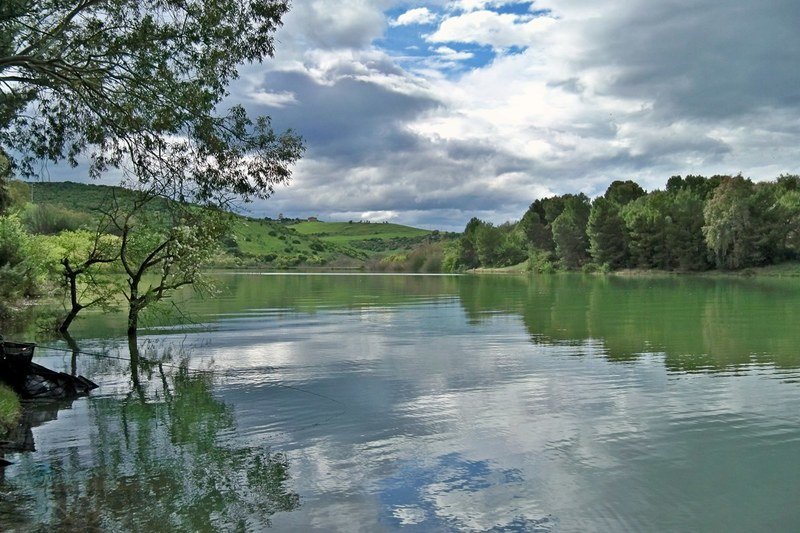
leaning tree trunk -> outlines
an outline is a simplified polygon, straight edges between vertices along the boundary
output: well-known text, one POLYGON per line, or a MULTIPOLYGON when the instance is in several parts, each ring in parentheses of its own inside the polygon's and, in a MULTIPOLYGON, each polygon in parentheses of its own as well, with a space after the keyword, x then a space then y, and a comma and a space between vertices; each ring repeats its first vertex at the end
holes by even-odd
POLYGON ((71 309, 70 310, 62 322, 58 329, 60 333, 65 334, 78 314, 83 308, 85 307, 78 302, 77 287, 77 276, 82 273, 80 270, 73 270, 70 265, 68 259, 64 258, 61 262, 65 269, 64 275, 68 283, 69 288, 71 309))
POLYGON ((132 303, 129 309, 127 334, 130 340, 131 338, 135 339, 137 334, 138 326, 139 307, 132 303))
POLYGON ((145 398, 144 392, 141 386, 139 374, 140 359, 140 355, 137 336, 135 330, 133 333, 128 335, 128 341, 130 361, 130 368, 131 380, 134 390, 137 394, 143 403, 145 398))
POLYGON ((139 313, 142 308, 143 299, 139 296, 138 292, 139 276, 136 276, 129 280, 130 295, 129 302, 128 324, 127 333, 128 337, 135 337, 137 333, 139 313))

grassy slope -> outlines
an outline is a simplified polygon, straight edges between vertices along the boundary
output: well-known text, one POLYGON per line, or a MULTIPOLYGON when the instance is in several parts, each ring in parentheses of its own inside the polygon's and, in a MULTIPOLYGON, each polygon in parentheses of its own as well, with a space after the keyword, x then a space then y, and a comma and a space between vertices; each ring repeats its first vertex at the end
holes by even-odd
POLYGON ((326 242, 347 243, 375 238, 385 239, 412 238, 424 237, 431 234, 431 231, 396 224, 382 223, 359 223, 337 222, 301 222, 290 226, 302 235, 313 235, 326 242))
POLYGON ((306 221, 292 224, 292 228, 302 234, 315 237, 327 243, 351 247, 359 250, 373 257, 383 257, 399 253, 406 253, 432 238, 436 240, 445 236, 433 231, 395 224, 386 223, 312 222, 306 221))
MULTIPOLYGON (((394 224, 380 224, 320 222, 304 222, 289 224, 234 215, 233 236, 237 247, 232 252, 244 263, 260 263, 271 262, 276 266, 291 266, 301 263, 321 265, 342 259, 359 262, 365 260, 375 248, 390 252, 408 248, 410 243, 418 242, 432 233, 432 231, 394 224)), ((57 183, 32 183, 32 202, 39 204, 52 204, 81 212, 92 212, 107 199, 111 193, 126 194, 124 189, 100 185, 59 182, 57 183)))

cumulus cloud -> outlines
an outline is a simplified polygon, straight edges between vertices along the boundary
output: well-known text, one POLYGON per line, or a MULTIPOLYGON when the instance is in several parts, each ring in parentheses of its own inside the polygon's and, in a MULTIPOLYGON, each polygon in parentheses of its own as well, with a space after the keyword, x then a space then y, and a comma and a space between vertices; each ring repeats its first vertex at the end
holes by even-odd
POLYGON ((308 150, 290 187, 280 189, 270 201, 250 207, 256 213, 318 216, 340 220, 359 219, 363 213, 391 213, 392 221, 459 230, 472 215, 498 222, 519 217, 530 202, 546 194, 581 191, 599 195, 613 179, 637 179, 647 188, 661 187, 671 174, 741 172, 760 180, 800 170, 795 151, 800 139, 800 36, 792 25, 800 14, 800 5, 788 0, 757 4, 740 0, 670 0, 657 5, 645 0, 540 0, 526 8, 511 2, 470 0, 430 3, 426 7, 402 11, 406 4, 387 0, 382 2, 318 0, 295 5, 279 35, 275 61, 245 68, 230 100, 245 102, 252 114, 270 114, 277 128, 292 127, 306 138, 308 150), (427 20, 438 13, 434 28, 395 24, 400 21, 427 20))
POLYGON ((531 0, 455 0, 449 3, 451 8, 455 10, 468 11, 483 10, 490 7, 496 8, 508 5, 519 4, 531 4, 531 0))
POLYGON ((250 97, 253 101, 271 107, 284 107, 284 106, 297 103, 297 100, 293 92, 288 91, 276 92, 263 91, 251 93, 250 97))
POLYGON ((393 26, 417 25, 425 25, 433 23, 437 20, 438 16, 425 7, 422 7, 409 10, 400 15, 392 23, 393 26))
POLYGON ((480 10, 453 16, 445 19, 437 30, 426 39, 432 42, 460 42, 487 45, 497 48, 507 48, 515 46, 529 46, 537 34, 547 29, 555 21, 550 17, 534 17, 503 13, 487 10, 480 10))
POLYGON ((440 56, 447 59, 456 61, 461 60, 471 59, 475 55, 473 53, 464 51, 457 51, 449 47, 442 46, 435 49, 434 52, 440 56))

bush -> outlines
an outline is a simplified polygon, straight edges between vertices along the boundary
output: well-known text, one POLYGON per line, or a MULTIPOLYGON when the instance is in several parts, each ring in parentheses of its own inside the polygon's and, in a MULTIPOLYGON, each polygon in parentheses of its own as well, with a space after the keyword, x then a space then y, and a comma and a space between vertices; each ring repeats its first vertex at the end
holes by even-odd
POLYGON ((74 230, 91 227, 92 221, 91 216, 85 213, 76 212, 59 206, 46 204, 29 204, 23 211, 22 219, 29 232, 36 234, 56 234, 62 231, 69 230, 74 230))
POLYGON ((551 253, 541 250, 532 249, 529 253, 528 266, 528 270, 537 273, 552 273, 556 271, 556 269, 551 257, 551 253))
POLYGON ((9 306, 13 306, 14 302, 24 297, 35 295, 39 286, 43 281, 45 273, 43 254, 47 251, 40 247, 34 246, 33 237, 26 232, 19 218, 15 215, 0 217, 0 307, 6 306, 1 312, 7 313, 9 306))

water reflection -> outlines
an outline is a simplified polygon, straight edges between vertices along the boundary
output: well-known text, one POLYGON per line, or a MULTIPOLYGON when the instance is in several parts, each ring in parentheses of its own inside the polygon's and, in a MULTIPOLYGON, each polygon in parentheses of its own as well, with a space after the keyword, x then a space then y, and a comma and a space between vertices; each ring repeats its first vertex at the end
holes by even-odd
POLYGON ((162 361, 155 363, 145 362, 134 345, 130 365, 131 389, 125 396, 93 397, 82 401, 88 412, 89 425, 80 429, 91 438, 91 447, 82 443, 33 455, 12 455, 17 464, 8 467, 8 480, 1 484, 0 529, 26 531, 194 531, 255 530, 270 526, 271 515, 299 507, 299 496, 286 488, 290 468, 285 456, 266 449, 226 444, 224 440, 235 432, 235 421, 230 407, 212 395, 213 373, 189 371, 185 362, 174 366, 162 361))
POLYGON ((795 327, 800 321, 800 284, 795 280, 755 280, 688 278, 665 278, 629 279, 617 277, 544 276, 540 277, 467 278, 460 286, 459 296, 468 318, 475 323, 486 320, 494 311, 521 315, 534 344, 577 345, 600 340, 604 355, 610 360, 622 362, 635 360, 647 353, 663 353, 665 366, 672 372, 719 371, 766 364, 785 369, 800 369, 800 328, 795 327))
MULTIPOLYGON (((163 350, 143 349, 137 362, 78 359, 79 371, 102 382, 101 395, 78 401, 49 425, 51 440, 9 470, 0 513, 28 508, 49 527, 76 527, 77 509, 99 509, 80 519, 109 529, 146 528, 203 531, 238 523, 257 531, 271 521, 277 529, 305 531, 405 530, 418 531, 709 531, 796 530, 800 522, 797 456, 800 450, 800 397, 792 380, 798 378, 800 280, 627 279, 574 276, 529 277, 275 276, 221 276, 230 291, 222 298, 191 303, 189 311, 203 321, 206 329, 150 328, 146 342, 204 344, 198 355, 214 358, 216 374, 194 373, 179 365, 180 351, 166 358, 163 350), (66 436, 55 438, 58 423, 75 425, 66 436), (285 456, 248 445, 268 445, 285 456)), ((21 520, 5 516, 0 527, 21 520)), ((191 367, 203 366, 195 354, 191 367)))

